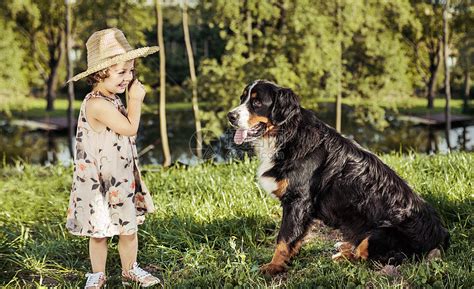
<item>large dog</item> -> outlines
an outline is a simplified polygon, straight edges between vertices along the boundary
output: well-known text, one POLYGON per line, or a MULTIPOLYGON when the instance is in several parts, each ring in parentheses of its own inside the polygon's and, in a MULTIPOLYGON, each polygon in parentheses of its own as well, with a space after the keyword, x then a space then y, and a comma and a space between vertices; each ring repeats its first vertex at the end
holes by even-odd
POLYGON ((288 261, 297 254, 307 233, 315 220, 321 220, 327 225, 340 230, 345 242, 340 243, 339 248, 340 252, 334 255, 333 259, 347 258, 352 260, 367 259, 385 263, 395 264, 410 256, 420 257, 434 249, 447 247, 449 235, 434 209, 420 197, 413 192, 406 182, 376 156, 340 134, 317 118, 314 113, 301 107, 297 95, 290 89, 281 87, 269 81, 258 80, 246 86, 240 99, 240 105, 228 113, 228 118, 232 126, 236 128, 234 139, 235 144, 251 141, 261 162, 257 174, 261 187, 280 200, 283 210, 283 215, 275 251, 271 262, 261 267, 261 271, 266 274, 274 275, 286 270, 288 261))

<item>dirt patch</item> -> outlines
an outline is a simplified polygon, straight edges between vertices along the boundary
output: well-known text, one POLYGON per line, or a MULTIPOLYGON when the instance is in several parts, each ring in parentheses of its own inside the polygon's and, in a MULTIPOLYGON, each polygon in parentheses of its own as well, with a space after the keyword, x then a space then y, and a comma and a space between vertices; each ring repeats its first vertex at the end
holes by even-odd
MULTIPOLYGON (((50 287, 56 287, 62 284, 63 280, 57 280, 51 277, 46 276, 42 276, 36 273, 30 272, 21 272, 17 274, 17 277, 24 282, 24 284, 28 286, 33 285, 41 284, 41 285, 49 288, 50 287)), ((66 273, 61 275, 64 279, 65 281, 70 282, 74 282, 80 279, 82 277, 81 276, 75 273, 66 273)))
POLYGON ((309 242, 313 239, 316 238, 319 240, 326 241, 330 241, 335 243, 339 241, 343 241, 342 235, 340 231, 338 230, 333 229, 325 225, 322 221, 318 220, 316 221, 315 221, 304 240, 304 244, 309 242))

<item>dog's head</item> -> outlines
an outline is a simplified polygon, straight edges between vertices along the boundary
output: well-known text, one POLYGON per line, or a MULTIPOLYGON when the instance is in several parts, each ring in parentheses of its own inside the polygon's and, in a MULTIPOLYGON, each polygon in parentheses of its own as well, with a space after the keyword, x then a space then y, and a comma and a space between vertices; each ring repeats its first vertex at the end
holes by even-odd
POLYGON ((285 123, 300 112, 300 106, 298 98, 291 89, 278 86, 274 83, 264 80, 257 80, 246 86, 240 98, 240 105, 233 109, 228 114, 228 118, 231 125, 237 129, 233 139, 236 144, 240 144, 254 140, 277 128, 285 123))

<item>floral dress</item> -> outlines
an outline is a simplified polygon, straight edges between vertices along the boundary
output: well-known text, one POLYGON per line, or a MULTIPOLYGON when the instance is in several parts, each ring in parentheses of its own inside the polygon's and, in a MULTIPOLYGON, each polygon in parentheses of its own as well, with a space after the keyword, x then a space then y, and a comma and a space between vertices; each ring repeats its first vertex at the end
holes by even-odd
POLYGON ((120 99, 116 95, 112 98, 106 97, 98 92, 91 92, 86 97, 81 106, 78 121, 75 146, 74 169, 66 226, 69 231, 75 235, 94 237, 110 237, 116 235, 127 235, 134 234, 137 230, 137 226, 143 222, 145 214, 154 211, 153 201, 147 188, 140 175, 137 152, 135 142, 135 137, 129 137, 117 134, 108 128, 101 132, 94 131, 87 121, 85 109, 87 101, 91 98, 99 97, 111 102, 122 114, 127 115, 125 108, 120 99))

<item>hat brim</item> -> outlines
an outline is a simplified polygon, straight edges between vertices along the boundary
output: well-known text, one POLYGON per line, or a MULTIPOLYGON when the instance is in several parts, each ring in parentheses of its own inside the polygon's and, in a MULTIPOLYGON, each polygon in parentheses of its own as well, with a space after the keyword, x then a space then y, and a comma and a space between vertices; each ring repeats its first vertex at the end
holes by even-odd
POLYGON ((159 51, 159 46, 153 46, 151 47, 144 47, 132 50, 114 57, 108 59, 99 64, 89 68, 87 70, 76 75, 67 81, 66 84, 72 81, 76 81, 94 73, 116 64, 127 61, 135 59, 135 58, 144 57, 159 51))

